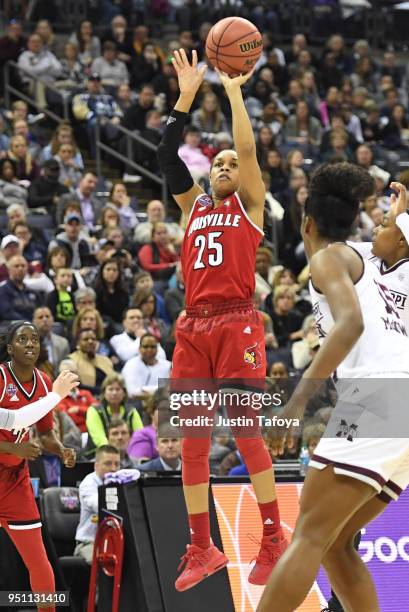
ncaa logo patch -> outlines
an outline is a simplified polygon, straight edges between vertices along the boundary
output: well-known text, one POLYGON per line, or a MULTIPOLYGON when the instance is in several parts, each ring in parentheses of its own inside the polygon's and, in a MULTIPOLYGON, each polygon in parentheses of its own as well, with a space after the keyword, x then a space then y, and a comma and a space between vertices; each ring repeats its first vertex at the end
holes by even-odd
POLYGON ((205 209, 209 207, 213 207, 213 202, 210 196, 206 195, 203 195, 199 197, 197 201, 201 206, 198 210, 201 212, 205 210, 205 209))
POLYGON ((255 343, 244 350, 244 362, 252 366, 253 369, 256 369, 262 365, 262 355, 258 347, 258 342, 255 343))
POLYGON ((20 401, 17 395, 17 389, 15 385, 11 384, 9 384, 6 388, 6 393, 8 397, 9 401, 16 402, 20 401))

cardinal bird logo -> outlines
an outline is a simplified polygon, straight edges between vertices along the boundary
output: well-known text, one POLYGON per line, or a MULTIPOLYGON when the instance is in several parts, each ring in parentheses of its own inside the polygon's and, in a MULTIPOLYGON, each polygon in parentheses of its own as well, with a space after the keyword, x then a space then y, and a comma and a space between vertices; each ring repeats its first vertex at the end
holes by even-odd
POLYGON ((256 369, 262 365, 262 355, 258 347, 258 341, 254 344, 244 350, 244 361, 253 367, 253 369, 256 369))

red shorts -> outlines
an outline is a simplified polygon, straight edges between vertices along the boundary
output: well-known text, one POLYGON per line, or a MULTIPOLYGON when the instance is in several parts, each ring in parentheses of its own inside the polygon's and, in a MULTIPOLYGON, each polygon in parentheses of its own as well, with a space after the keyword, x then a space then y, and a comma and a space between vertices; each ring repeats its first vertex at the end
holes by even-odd
POLYGON ((186 307, 187 316, 179 318, 176 330, 176 347, 173 355, 171 379, 215 379, 219 381, 225 379, 266 379, 266 362, 263 320, 261 314, 254 309, 250 301, 186 307))
POLYGON ((22 461, 21 465, 9 467, 0 465, 0 523, 6 522, 10 529, 29 529, 41 527, 40 517, 31 483, 27 461, 22 461))

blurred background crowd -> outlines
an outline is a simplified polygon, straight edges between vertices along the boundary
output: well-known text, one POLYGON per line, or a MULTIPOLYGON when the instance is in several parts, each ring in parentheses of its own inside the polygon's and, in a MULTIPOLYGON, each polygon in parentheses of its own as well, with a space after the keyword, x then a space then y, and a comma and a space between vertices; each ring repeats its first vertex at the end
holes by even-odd
MULTIPOLYGON (((66 445, 74 446, 83 460, 93 460, 97 448, 110 444, 120 449, 123 468, 160 458, 157 469, 180 469, 180 441, 170 432, 165 444, 157 440, 158 409, 168 410, 167 390, 158 389, 158 381, 169 376, 175 340, 175 323, 184 311, 184 282, 178 256, 186 225, 159 174, 155 152, 168 117, 178 97, 178 82, 170 59, 174 49, 197 50, 200 62, 207 62, 203 51, 208 30, 219 18, 237 14, 251 19, 263 33, 264 47, 254 75, 243 93, 254 128, 259 162, 266 188, 265 237, 257 252, 255 306, 263 313, 268 362, 266 388, 288 395, 297 376, 310 364, 320 346, 307 288, 308 269, 299 229, 311 172, 320 161, 347 160, 365 167, 374 178, 375 192, 361 204, 351 240, 368 241, 388 208, 389 183, 396 178, 409 186, 408 74, 404 43, 399 43, 399 27, 406 22, 403 8, 361 1, 315 0, 308 2, 241 2, 105 0, 76 3, 76 15, 68 15, 62 2, 4 1, 0 42, 0 329, 17 319, 33 320, 41 331, 42 349, 38 366, 54 377, 64 367, 79 372, 81 386, 55 410, 55 423, 66 445), (381 39, 390 27, 395 33, 395 47, 381 39)), ((230 106, 215 71, 210 65, 192 110, 179 152, 195 179, 209 190, 208 175, 212 159, 220 150, 232 147, 230 106)), ((302 444, 312 451, 323 431, 336 397, 329 382, 310 408, 303 438, 283 457, 297 459, 302 444)), ((242 463, 226 430, 217 430, 214 435, 211 459, 212 473, 225 475, 242 463)), ((58 467, 42 459, 42 486, 60 483, 58 467)))

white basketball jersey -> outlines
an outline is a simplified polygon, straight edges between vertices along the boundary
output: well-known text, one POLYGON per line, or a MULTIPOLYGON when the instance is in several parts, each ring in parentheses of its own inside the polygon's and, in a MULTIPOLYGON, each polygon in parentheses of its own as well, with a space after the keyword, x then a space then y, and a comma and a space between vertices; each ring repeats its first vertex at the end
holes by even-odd
POLYGON ((353 248, 364 258, 374 263, 379 270, 382 277, 382 282, 389 290, 394 300, 396 308, 399 312, 400 317, 404 322, 406 329, 409 335, 409 259, 403 259, 398 262, 389 268, 387 268, 384 262, 379 258, 372 254, 372 243, 366 242, 362 243, 346 242, 353 248))
MULTIPOLYGON (((354 285, 360 303, 364 325, 364 331, 348 355, 339 366, 336 373, 339 378, 355 378, 380 375, 395 372, 409 372, 409 340, 403 320, 401 319, 393 298, 378 269, 371 261, 363 259, 364 270, 361 279, 354 285)), ((334 323, 325 295, 317 292, 310 281, 310 290, 315 318, 320 341, 323 342, 334 323)))

